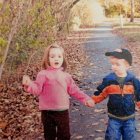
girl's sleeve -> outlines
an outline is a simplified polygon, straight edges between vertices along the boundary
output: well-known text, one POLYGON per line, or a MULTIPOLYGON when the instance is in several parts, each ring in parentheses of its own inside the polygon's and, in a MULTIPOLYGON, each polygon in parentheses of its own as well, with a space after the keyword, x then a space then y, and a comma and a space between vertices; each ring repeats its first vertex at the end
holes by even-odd
POLYGON ((27 91, 28 92, 33 94, 38 95, 42 92, 45 81, 45 79, 46 79, 44 74, 40 73, 38 73, 36 80, 31 82, 32 83, 28 86, 27 91))
POLYGON ((88 100, 92 99, 86 94, 82 91, 80 89, 75 83, 71 76, 69 78, 68 86, 67 90, 70 95, 76 98, 80 101, 85 104, 87 100, 88 100))

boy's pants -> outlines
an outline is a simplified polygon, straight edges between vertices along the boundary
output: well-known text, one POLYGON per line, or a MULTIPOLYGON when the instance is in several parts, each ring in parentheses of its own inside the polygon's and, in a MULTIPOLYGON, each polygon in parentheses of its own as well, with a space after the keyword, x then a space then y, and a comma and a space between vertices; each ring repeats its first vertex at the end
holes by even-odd
POLYGON ((121 136, 122 138, 122 140, 136 140, 136 132, 135 123, 135 119, 133 118, 126 120, 119 120, 111 118, 109 118, 108 123, 108 125, 105 136, 105 140, 121 140, 121 136))
POLYGON ((69 114, 68 110, 62 111, 51 111, 43 110, 41 113, 41 117, 44 128, 44 136, 45 140, 56 140, 57 137, 57 140, 70 140, 70 135, 69 118, 69 114))

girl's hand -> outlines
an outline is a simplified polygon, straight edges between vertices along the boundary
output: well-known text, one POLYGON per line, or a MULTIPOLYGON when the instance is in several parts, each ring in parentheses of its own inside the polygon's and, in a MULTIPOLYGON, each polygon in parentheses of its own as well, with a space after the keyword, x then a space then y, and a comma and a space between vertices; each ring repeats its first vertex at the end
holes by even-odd
POLYGON ((31 80, 29 76, 28 75, 24 75, 22 80, 22 84, 25 86, 28 86, 31 82, 31 80))
POLYGON ((86 106, 90 107, 94 107, 95 105, 95 104, 94 100, 90 99, 91 100, 87 100, 85 104, 86 106))
POLYGON ((140 111, 140 101, 139 101, 137 103, 136 101, 136 106, 140 111))

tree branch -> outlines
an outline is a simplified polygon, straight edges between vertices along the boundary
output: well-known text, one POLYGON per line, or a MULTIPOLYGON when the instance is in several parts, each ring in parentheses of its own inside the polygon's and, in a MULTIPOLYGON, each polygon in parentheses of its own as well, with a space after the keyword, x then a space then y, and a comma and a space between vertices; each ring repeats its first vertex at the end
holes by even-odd
POLYGON ((74 6, 75 5, 81 0, 75 0, 69 7, 69 9, 72 9, 74 6))

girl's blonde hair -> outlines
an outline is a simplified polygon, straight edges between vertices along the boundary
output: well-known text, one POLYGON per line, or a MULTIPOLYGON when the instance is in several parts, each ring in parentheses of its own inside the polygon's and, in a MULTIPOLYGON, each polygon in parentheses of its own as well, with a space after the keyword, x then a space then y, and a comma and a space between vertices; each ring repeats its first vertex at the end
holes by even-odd
POLYGON ((57 44, 55 44, 57 43, 53 44, 47 47, 44 53, 44 56, 42 62, 42 67, 43 69, 47 69, 50 65, 49 60, 49 55, 50 49, 54 48, 58 48, 62 51, 63 55, 63 60, 64 58, 62 66, 64 68, 64 72, 66 70, 67 66, 66 59, 64 53, 64 49, 57 44))

